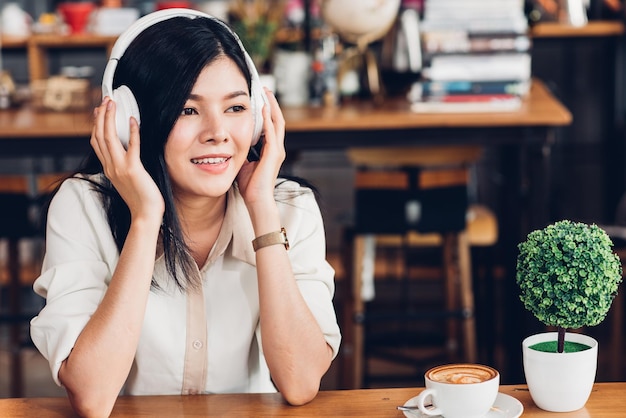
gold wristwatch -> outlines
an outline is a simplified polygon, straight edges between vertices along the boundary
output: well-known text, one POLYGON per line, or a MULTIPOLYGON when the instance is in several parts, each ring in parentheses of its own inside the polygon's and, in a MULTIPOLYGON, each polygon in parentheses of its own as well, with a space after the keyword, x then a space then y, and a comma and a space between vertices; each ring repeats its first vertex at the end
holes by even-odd
POLYGON ((252 241, 253 248, 255 252, 259 249, 265 247, 273 245, 282 244, 284 245, 286 250, 290 249, 289 248, 289 242, 287 236, 286 231, 283 226, 280 231, 271 232, 260 236, 256 238, 252 241))

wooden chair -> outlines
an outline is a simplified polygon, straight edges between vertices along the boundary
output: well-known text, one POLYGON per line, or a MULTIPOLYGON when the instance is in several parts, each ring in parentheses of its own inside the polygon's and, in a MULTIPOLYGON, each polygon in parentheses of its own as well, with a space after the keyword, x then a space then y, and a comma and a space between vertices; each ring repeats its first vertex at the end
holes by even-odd
MULTIPOLYGON (((493 246, 497 240, 497 222, 492 212, 485 207, 468 204, 467 193, 470 166, 480 159, 482 148, 475 146, 455 146, 451 147, 366 148, 348 149, 348 157, 356 168, 355 187, 356 201, 354 230, 347 243, 348 252, 344 260, 350 289, 346 289, 343 330, 344 338, 343 387, 361 388, 367 377, 367 357, 370 350, 366 341, 366 324, 389 319, 391 324, 403 322, 442 319, 446 330, 446 340, 442 347, 447 360, 475 362, 477 358, 477 348, 472 275, 471 246, 493 246), (413 306, 407 311, 392 315, 384 312, 379 319, 367 308, 367 289, 380 284, 379 278, 391 272, 396 278, 402 277, 404 292, 400 297, 408 297, 410 292, 407 281, 433 276, 443 284, 444 310, 427 309, 420 313, 413 306), (436 266, 417 266, 413 264, 416 249, 434 249, 440 251, 442 262, 436 266)), ((390 355, 402 361, 405 354, 397 350, 390 355)))
POLYGON ((0 301, 0 325, 4 324, 9 326, 10 373, 10 397, 21 397, 23 393, 23 375, 20 354, 22 348, 26 343, 28 333, 25 326, 36 312, 25 312, 23 289, 31 287, 40 270, 41 254, 37 250, 37 239, 43 237, 43 223, 39 221, 39 214, 42 209, 39 205, 45 195, 49 193, 61 174, 44 174, 39 176, 29 175, 0 175, 0 237, 6 244, 5 264, 0 266, 0 288, 2 297, 0 301), (29 247, 30 254, 23 253, 24 247, 29 247), (31 246, 24 245, 29 239, 31 246))

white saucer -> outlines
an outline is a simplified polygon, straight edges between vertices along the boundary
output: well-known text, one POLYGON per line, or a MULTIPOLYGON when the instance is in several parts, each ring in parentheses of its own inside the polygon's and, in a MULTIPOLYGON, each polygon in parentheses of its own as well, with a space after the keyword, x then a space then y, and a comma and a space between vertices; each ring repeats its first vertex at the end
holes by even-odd
MULTIPOLYGON (((484 418, 516 418, 520 417, 523 411, 523 406, 519 400, 509 395, 501 393, 498 393, 493 406, 484 418)), ((418 410, 413 411, 402 411, 407 418, 434 418, 424 414, 418 410)), ((417 404, 416 400, 417 396, 410 399, 403 406, 416 406, 417 404)))

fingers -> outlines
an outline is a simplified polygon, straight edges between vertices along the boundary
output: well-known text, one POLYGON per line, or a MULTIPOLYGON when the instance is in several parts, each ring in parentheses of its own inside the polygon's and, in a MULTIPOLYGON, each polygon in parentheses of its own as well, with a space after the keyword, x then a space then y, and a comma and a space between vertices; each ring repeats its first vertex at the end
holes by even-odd
POLYGON ((104 140, 105 134, 105 119, 107 106, 110 101, 108 98, 104 98, 102 102, 94 111, 94 125, 92 131, 92 136, 90 142, 99 159, 104 166, 110 163, 110 153, 108 152, 108 148, 104 140))
POLYGON ((94 150, 99 160, 102 160, 102 152, 99 145, 97 138, 98 137, 97 128, 98 124, 97 121, 99 114, 99 107, 94 108, 93 116, 94 120, 92 130, 90 141, 90 144, 94 150))
POLYGON ((130 134, 127 152, 133 158, 139 159, 140 147, 139 123, 137 121, 134 117, 130 117, 129 124, 130 122, 130 134))
POLYGON ((265 132, 273 132, 282 141, 284 140, 285 124, 285 120, 275 95, 268 88, 264 88, 266 96, 267 96, 269 105, 265 104, 262 110, 264 121, 264 128, 265 132))
POLYGON ((129 153, 127 153, 118 137, 115 118, 116 106, 115 102, 108 97, 105 97, 102 102, 94 111, 94 125, 92 129, 92 134, 90 142, 95 152, 105 169, 115 167, 117 161, 119 164, 127 155, 139 158, 139 128, 136 120, 129 121, 130 125, 131 138, 129 145, 129 153))
MULTIPOLYGON (((271 90, 264 88, 270 106, 268 110, 271 112, 271 118, 275 123, 277 122, 284 125, 284 118, 278 102, 275 96, 271 90)), ((264 111, 265 113, 265 108, 264 111)))
POLYGON ((124 155, 125 152, 117 134, 116 121, 115 115, 116 111, 116 105, 114 101, 109 98, 107 100, 104 118, 104 132, 103 139, 108 151, 113 158, 118 158, 124 155))

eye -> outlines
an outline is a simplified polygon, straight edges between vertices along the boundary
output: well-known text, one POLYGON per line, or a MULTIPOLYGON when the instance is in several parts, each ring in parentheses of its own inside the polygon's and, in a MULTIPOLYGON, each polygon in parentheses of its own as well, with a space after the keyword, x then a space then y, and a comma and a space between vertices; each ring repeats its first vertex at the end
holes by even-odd
POLYGON ((227 112, 237 113, 242 112, 246 110, 246 107, 242 105, 234 105, 227 109, 227 112))
POLYGON ((181 116, 186 116, 198 114, 196 110, 194 108, 186 107, 181 112, 181 116))

